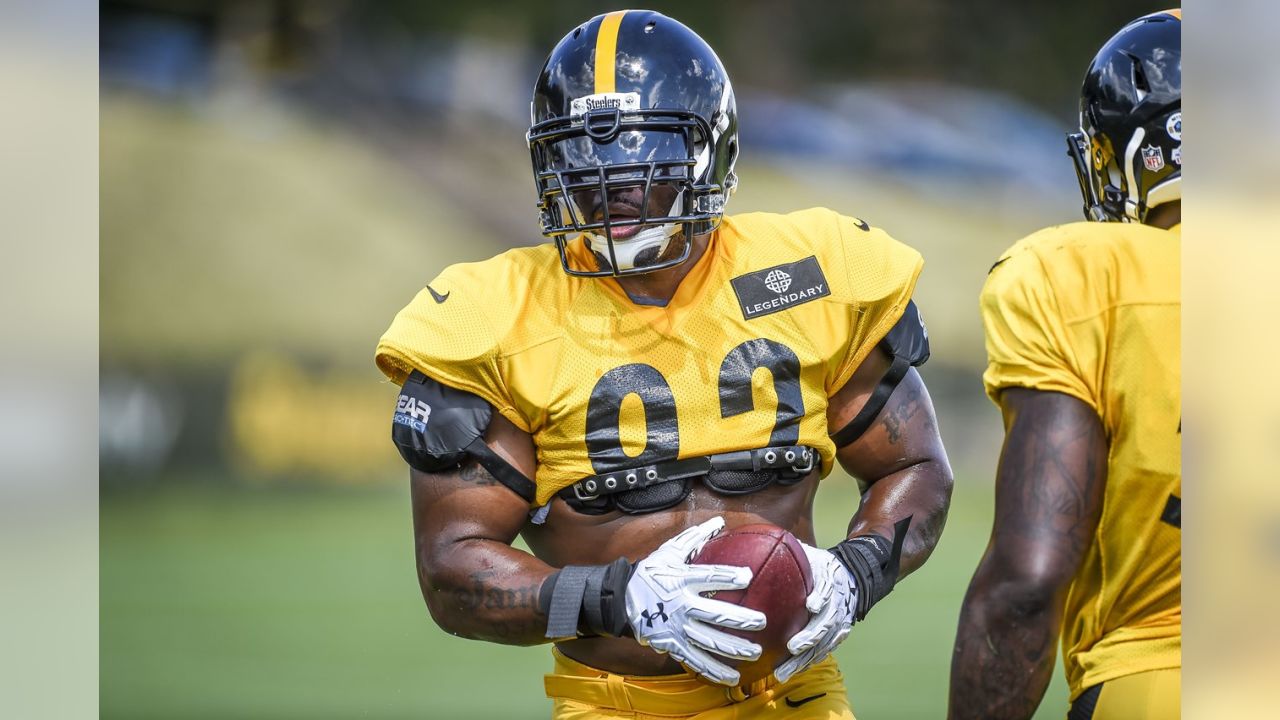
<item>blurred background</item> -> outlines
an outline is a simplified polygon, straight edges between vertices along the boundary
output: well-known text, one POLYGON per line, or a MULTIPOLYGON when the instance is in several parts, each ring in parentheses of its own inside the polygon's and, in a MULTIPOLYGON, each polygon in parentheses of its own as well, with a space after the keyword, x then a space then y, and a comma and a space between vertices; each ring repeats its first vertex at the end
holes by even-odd
MULTIPOLYGON (((544 4, 498 0, 451 4, 417 2, 132 0, 100 3, 100 702, 103 717, 518 718, 547 716, 541 677, 551 666, 547 648, 513 648, 451 638, 433 626, 414 575, 406 473, 387 437, 395 391, 372 365, 373 346, 397 310, 446 265, 540 242, 525 138, 531 86, 546 52, 577 23, 618 6, 581 0, 544 4)), ((923 252, 927 263, 915 298, 929 321, 934 356, 924 369, 958 478, 952 514, 938 552, 839 651, 855 711, 863 718, 932 718, 944 713, 950 653, 960 601, 990 531, 992 472, 1001 439, 998 413, 982 394, 983 346, 975 299, 989 267, 1002 250, 1030 230, 1080 217, 1078 192, 1062 135, 1075 124, 1075 91, 1093 51, 1125 21, 1164 4, 1113 0, 1012 4, 990 0, 794 4, 743 0, 735 2, 648 3, 692 27, 716 48, 735 81, 741 124, 741 185, 729 212, 827 207, 866 219, 923 252)), ((837 471, 823 484, 817 521, 821 542, 836 541, 857 504, 855 485, 837 471)), ((1059 670, 1039 717, 1062 717, 1066 696, 1059 670)))

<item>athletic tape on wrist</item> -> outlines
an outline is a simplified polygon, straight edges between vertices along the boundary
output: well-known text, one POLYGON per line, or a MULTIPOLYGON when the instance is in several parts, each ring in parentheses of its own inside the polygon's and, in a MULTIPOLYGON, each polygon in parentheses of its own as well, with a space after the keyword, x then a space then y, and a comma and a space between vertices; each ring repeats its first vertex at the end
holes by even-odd
POLYGON ((877 534, 862 535, 844 541, 830 549, 848 570, 853 577, 858 590, 855 611, 855 620, 860 621, 864 619, 872 607, 891 592, 898 578, 900 555, 912 517, 908 517, 894 524, 894 538, 892 542, 877 534))
POLYGON ((585 617, 585 629, 597 632, 603 627, 602 608, 602 588, 607 570, 606 566, 598 572, 594 572, 588 575, 582 599, 582 606, 585 617))
POLYGON ((548 625, 545 637, 552 638, 577 637, 579 620, 588 579, 593 572, 601 570, 601 567, 583 566, 568 566, 549 577, 546 582, 552 584, 550 602, 546 612, 548 621, 548 625))
POLYGON ((621 636, 630 628, 625 609, 625 590, 633 565, 625 558, 620 558, 609 565, 591 566, 568 566, 547 577, 539 593, 539 606, 547 616, 548 624, 545 638, 565 638, 583 636, 621 636))

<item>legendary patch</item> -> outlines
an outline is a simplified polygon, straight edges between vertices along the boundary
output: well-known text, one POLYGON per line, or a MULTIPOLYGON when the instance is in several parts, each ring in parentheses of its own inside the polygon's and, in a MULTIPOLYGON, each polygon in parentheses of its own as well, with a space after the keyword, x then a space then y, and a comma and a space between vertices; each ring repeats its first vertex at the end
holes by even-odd
POLYGON ((731 284, 739 302, 744 318, 749 320, 784 310, 831 294, 829 286, 815 255, 802 260, 757 271, 733 278, 731 284))

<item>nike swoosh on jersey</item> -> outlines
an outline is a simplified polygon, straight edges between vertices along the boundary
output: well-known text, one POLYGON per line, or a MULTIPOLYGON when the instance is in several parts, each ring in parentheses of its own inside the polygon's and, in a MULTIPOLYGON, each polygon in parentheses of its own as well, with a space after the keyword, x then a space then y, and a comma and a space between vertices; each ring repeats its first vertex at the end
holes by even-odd
POLYGON ((444 303, 448 298, 451 293, 451 291, 442 295, 437 292, 429 285, 426 286, 434 301, 438 304, 444 303))
POLYGON ((823 697, 828 693, 822 693, 797 700, 793 700, 789 698, 785 699, 787 706, 793 708, 797 708, 807 703, 823 697))

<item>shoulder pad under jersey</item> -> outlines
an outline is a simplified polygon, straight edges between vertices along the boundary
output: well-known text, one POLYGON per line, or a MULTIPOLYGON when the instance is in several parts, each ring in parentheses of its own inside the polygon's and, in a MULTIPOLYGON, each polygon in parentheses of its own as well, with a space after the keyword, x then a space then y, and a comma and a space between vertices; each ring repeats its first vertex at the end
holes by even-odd
POLYGON ((928 332, 922 315, 912 299, 907 305, 901 317, 880 343, 892 358, 902 357, 912 366, 921 366, 929 359, 930 349, 928 332))

